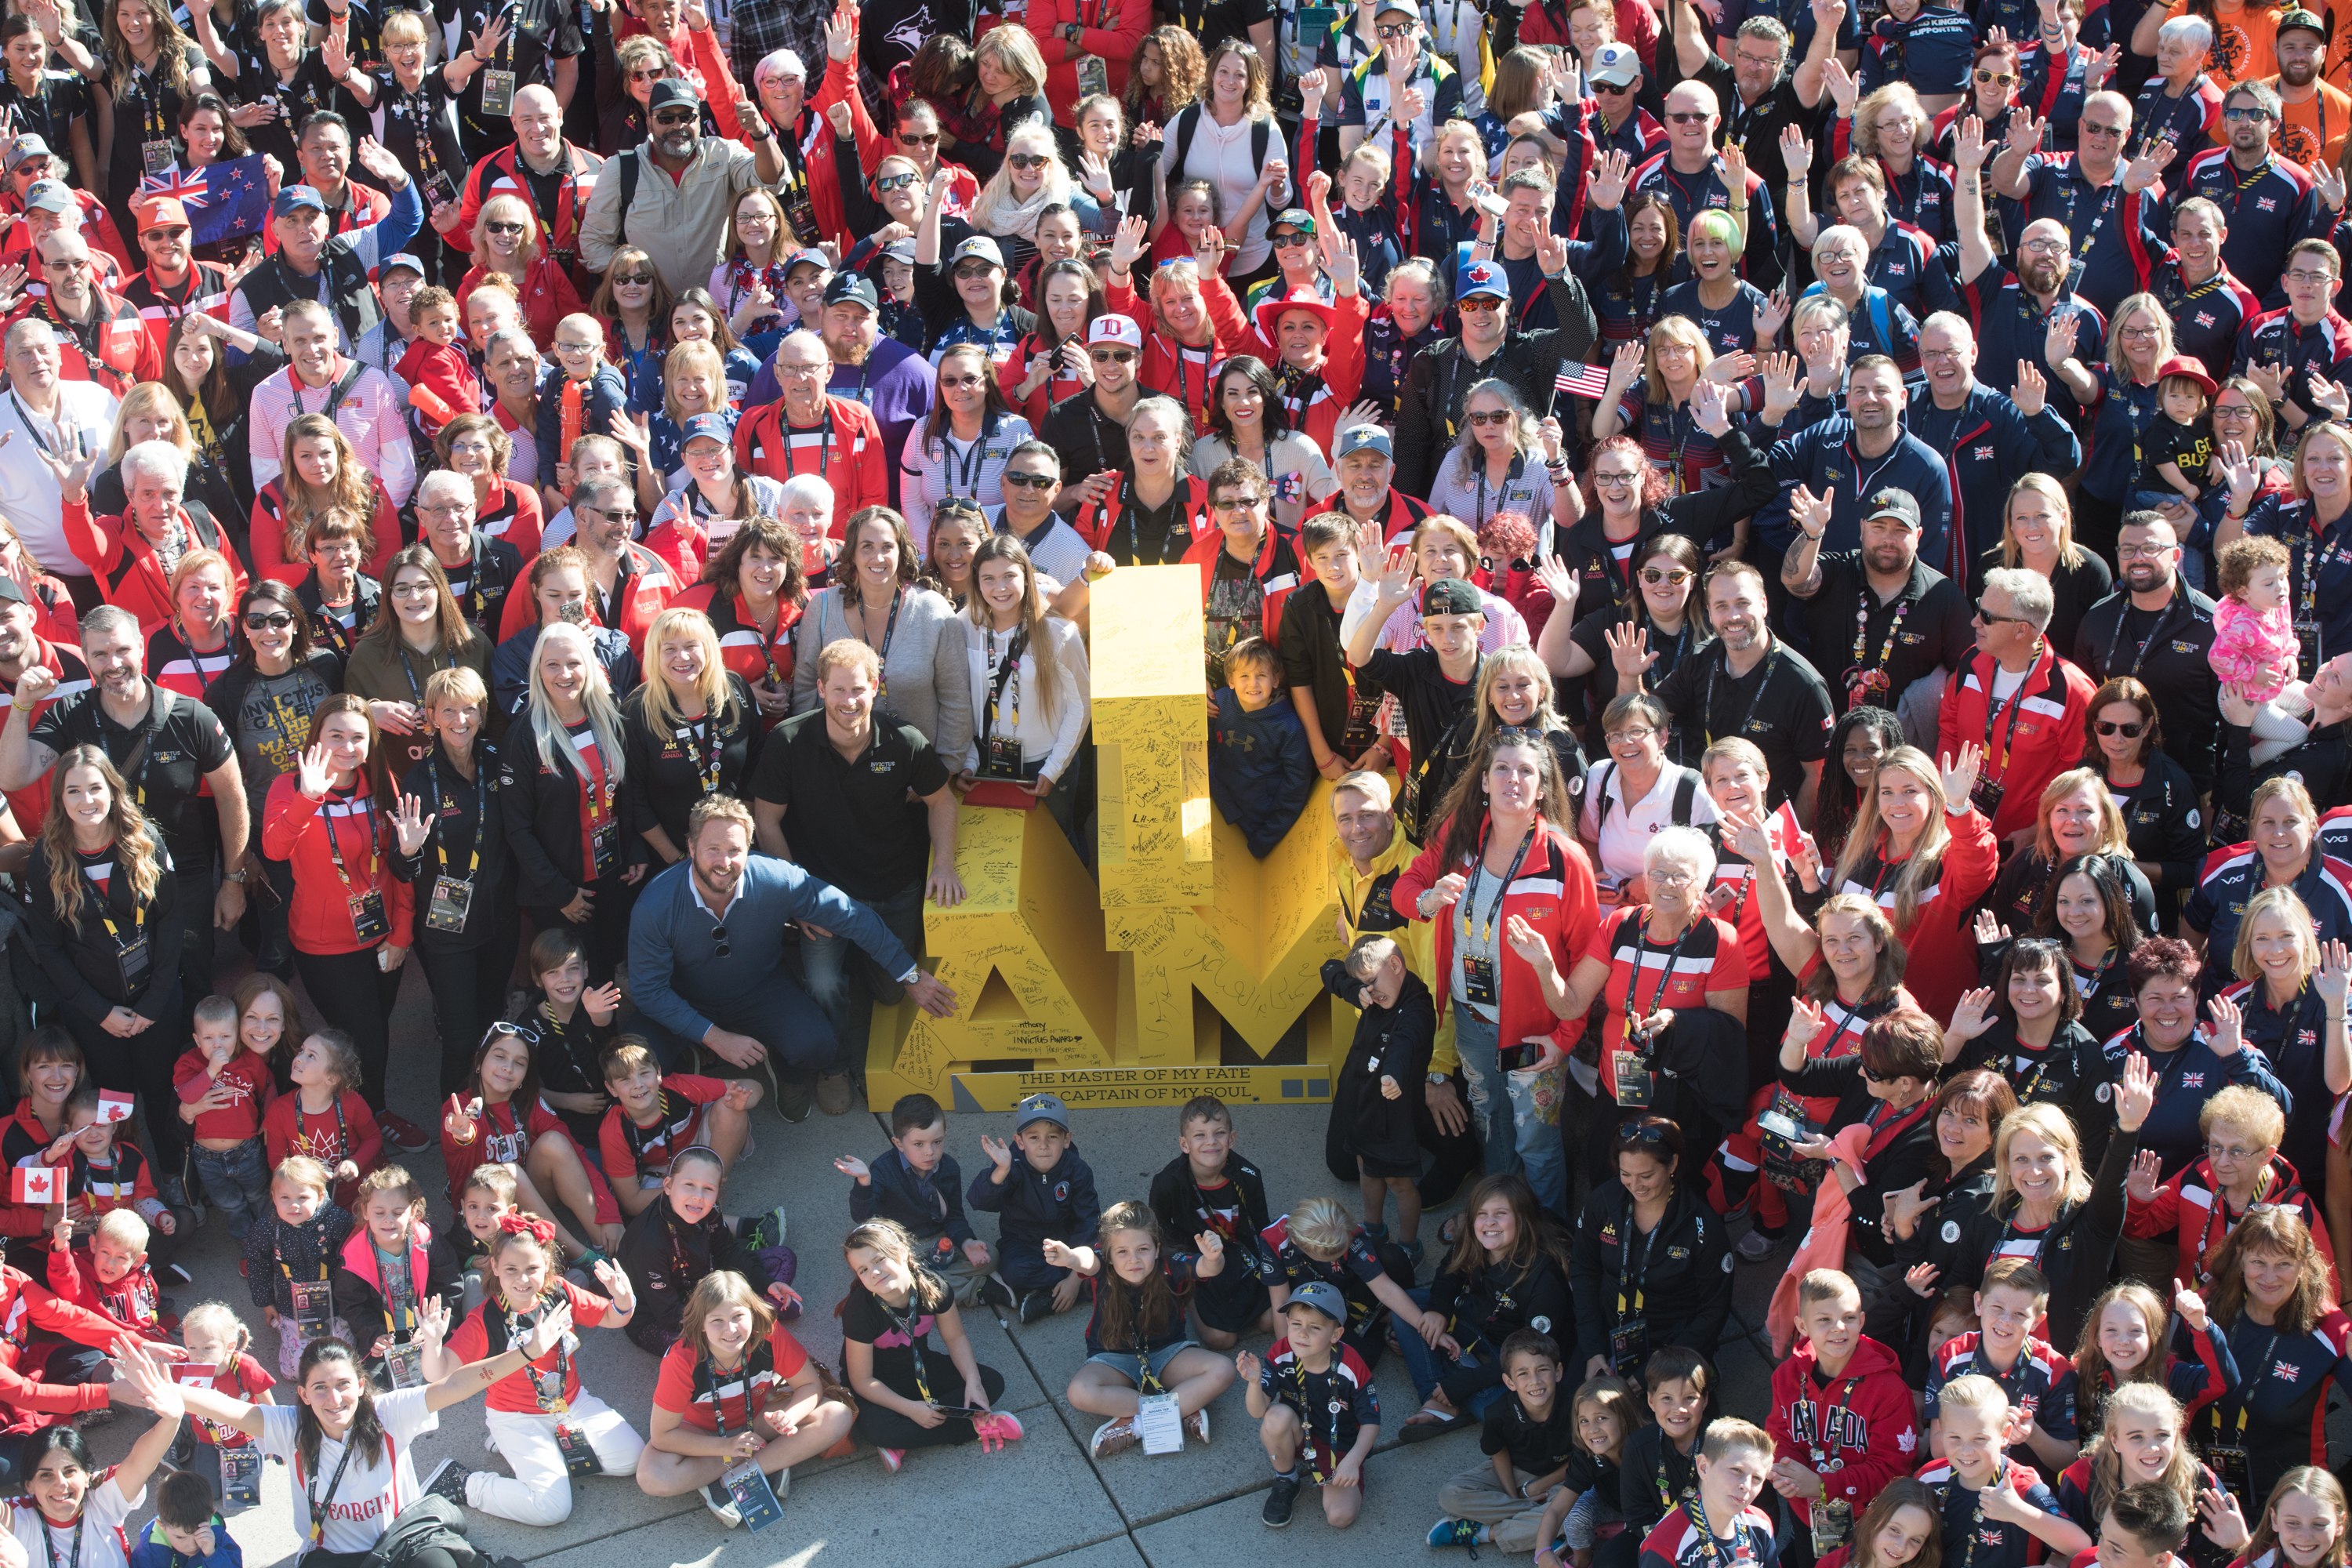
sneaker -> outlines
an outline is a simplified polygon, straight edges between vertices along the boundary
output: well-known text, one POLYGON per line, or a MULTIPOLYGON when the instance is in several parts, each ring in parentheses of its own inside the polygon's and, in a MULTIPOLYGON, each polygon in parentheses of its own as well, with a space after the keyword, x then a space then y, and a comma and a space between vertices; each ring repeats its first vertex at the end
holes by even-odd
POLYGON ((1486 1527, 1474 1520, 1441 1517, 1427 1534, 1427 1544, 1432 1547, 1463 1546, 1473 1547, 1483 1542, 1486 1534, 1486 1527))
POLYGON ((902 1448, 886 1447, 877 1449, 880 1458, 887 1469, 894 1475, 899 1471, 905 1460, 907 1451, 902 1448))
POLYGON ((701 1496, 707 1509, 727 1530, 740 1528, 742 1522, 741 1515, 723 1480, 714 1480, 701 1489, 701 1496))
POLYGON ((812 1084, 795 1076, 785 1076, 777 1080, 774 1103, 779 1113, 786 1122, 795 1124, 805 1121, 814 1104, 812 1084))
POLYGON ((405 1118, 385 1110, 378 1114, 377 1121, 386 1142, 404 1153, 422 1152, 433 1147, 436 1141, 422 1129, 405 1118))
POLYGON ((1205 1407, 1185 1417, 1183 1424, 1185 1431, 1204 1447, 1210 1440, 1208 1417, 1205 1407))
POLYGON ((1090 1458, 1100 1461, 1136 1446, 1140 1440, 1131 1417, 1122 1416, 1108 1420, 1097 1428, 1092 1436, 1089 1447, 1090 1458))
POLYGON ((1018 1306, 1019 1320, 1024 1325, 1034 1324, 1054 1314, 1053 1293, 1050 1289, 1036 1289, 1021 1295, 1018 1306))
POLYGON ((194 1283, 194 1277, 186 1268, 175 1262, 164 1266, 163 1271, 166 1276, 182 1283, 194 1283))
POLYGON ((1769 1258, 1775 1250, 1782 1238, 1781 1233, 1770 1231, 1759 1226, 1750 1229, 1738 1243, 1736 1249, 1739 1258, 1749 1262, 1759 1262, 1769 1258))
POLYGON ((432 1473, 425 1486, 425 1495, 440 1497, 461 1507, 467 1506, 467 1482, 474 1472, 453 1459, 445 1459, 432 1473))
POLYGON ((766 1213, 746 1217, 739 1223, 736 1232, 746 1246, 755 1250, 780 1246, 784 1243, 787 1231, 787 1215, 783 1205, 780 1205, 766 1213))
POLYGON ((996 1427, 999 1436, 1007 1442, 1022 1440, 1025 1436, 1025 1431, 1016 1416, 1007 1412, 997 1412, 995 1415, 996 1427))
POLYGON ((851 1110, 855 1102, 855 1089, 846 1074, 826 1074, 820 1077, 815 1087, 816 1106, 828 1116, 840 1116, 851 1110))
POLYGON ((1261 1510, 1261 1521, 1266 1527, 1277 1529, 1286 1527, 1291 1521, 1295 1501, 1301 1489, 1301 1480, 1296 1474, 1276 1476, 1261 1510))
POLYGON ((980 1305, 992 1309, 1006 1310, 1015 1310, 1018 1304, 1014 1293, 997 1273, 991 1272, 980 1281, 975 1293, 975 1300, 980 1305))

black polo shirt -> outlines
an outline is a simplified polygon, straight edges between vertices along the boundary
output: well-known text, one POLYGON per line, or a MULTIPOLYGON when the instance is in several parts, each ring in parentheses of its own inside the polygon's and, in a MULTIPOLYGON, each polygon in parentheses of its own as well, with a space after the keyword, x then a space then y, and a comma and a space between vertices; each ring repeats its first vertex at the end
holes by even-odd
POLYGON ((1727 665, 1728 649, 1720 640, 1684 661, 1655 689, 1654 695, 1669 710, 1675 728, 1672 759, 1695 769, 1711 741, 1737 735, 1756 744, 1768 761, 1773 803, 1797 796, 1807 764, 1824 759, 1835 713, 1827 686, 1811 662, 1794 649, 1778 642, 1746 676, 1733 676, 1727 665))
POLYGON ((1974 646, 1970 607, 1958 584, 1916 559, 1909 580, 1894 600, 1883 602, 1870 587, 1860 551, 1826 554, 1820 558, 1821 585, 1811 598, 1794 601, 1790 610, 1793 626, 1803 637, 1816 669, 1824 673, 1833 708, 1840 713, 1857 704, 1892 709, 1910 684, 1941 668, 1949 669, 1974 646))
POLYGON ((470 76, 458 98, 461 133, 467 156, 478 159, 511 143, 515 138, 508 113, 485 114, 482 96, 488 72, 496 68, 513 71, 515 90, 535 84, 553 87, 552 61, 577 57, 584 51, 576 7, 558 0, 475 0, 464 8, 458 48, 472 47, 492 17, 511 6, 509 35, 490 55, 488 64, 470 76))
POLYGON ((2162 751, 2183 767, 2200 794, 2211 790, 2217 774, 2219 730, 2218 681, 2207 657, 2214 641, 2214 602, 2176 578, 2173 597, 2160 612, 2136 609, 2122 587, 2092 605, 2083 616, 2072 658, 2095 684, 2120 675, 2136 676, 2154 696, 2162 731, 2162 751))
POLYGON ((226 730, 211 709, 150 681, 150 710, 134 728, 121 727, 102 710, 100 690, 93 687, 52 704, 32 725, 31 739, 60 755, 81 743, 101 746, 151 819, 161 826, 174 861, 183 875, 208 869, 215 860, 214 825, 198 804, 198 790, 205 775, 232 760, 234 752, 226 730))
MULTIPOLYGON (((14 133, 41 135, 56 156, 71 161, 70 129, 77 121, 89 121, 93 113, 93 100, 81 77, 72 72, 44 68, 32 93, 22 92, 4 72, 0 72, 0 109, 14 112, 14 133)), ((90 135, 97 135, 93 123, 90 135)))
POLYGON ((783 827, 795 858, 806 870, 863 902, 886 899, 921 886, 929 870, 929 842, 926 809, 916 797, 931 795, 949 783, 950 771, 927 739, 886 710, 876 710, 868 748, 854 762, 844 758, 829 739, 824 708, 790 718, 777 727, 761 751, 753 791, 756 800, 787 808, 783 827))

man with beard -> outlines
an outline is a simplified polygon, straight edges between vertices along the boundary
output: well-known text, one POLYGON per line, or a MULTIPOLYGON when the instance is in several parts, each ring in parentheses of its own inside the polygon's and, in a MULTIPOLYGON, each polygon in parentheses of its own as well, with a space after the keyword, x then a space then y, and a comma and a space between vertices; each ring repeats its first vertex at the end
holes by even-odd
POLYGON ((47 326, 60 353, 59 374, 68 379, 96 382, 119 399, 139 382, 160 379, 163 366, 160 345, 142 327, 138 308, 100 288, 93 268, 93 252, 79 234, 60 230, 38 241, 34 252, 47 289, 46 296, 27 302, 18 319, 47 326))
POLYGON ((1142 350, 1141 331, 1127 317, 1108 313, 1097 317, 1087 327, 1087 346, 1094 384, 1052 405, 1039 436, 1055 450, 1064 475, 1083 476, 1079 483, 1065 486, 1055 504, 1064 516, 1074 516, 1085 502, 1107 500, 1129 461, 1126 426, 1142 395, 1136 378, 1142 350))
MULTIPOLYGON (((732 433, 736 462, 744 472, 781 481, 804 472, 824 479, 835 495, 834 516, 843 521, 865 507, 890 504, 890 489, 881 433, 870 410, 852 398, 830 395, 824 388, 833 368, 826 348, 818 333, 802 329, 786 335, 771 362, 782 389, 780 400, 748 412, 732 433)), ((839 300, 874 307, 877 299, 872 284, 858 273, 842 273, 828 293, 839 300)))
POLYGON ((1927 381, 1909 392, 1909 433, 1946 457, 1953 478, 1955 515, 1950 552, 1939 568, 1965 582, 1969 564, 2000 541, 2004 500, 2018 475, 2036 470, 2063 479, 2081 464, 2083 448, 2071 426, 2048 404, 2046 378, 2032 361, 2016 361, 2012 388, 2005 398, 1975 378, 1977 346, 1968 321, 1948 311, 1931 315, 1920 332, 1919 353, 1927 381))
POLYGON ((1563 361, 1587 361, 1598 340, 1598 324, 1583 285, 1566 270, 1547 273, 1545 286, 1559 326, 1530 332, 1517 327, 1510 282, 1499 262, 1472 261, 1463 271, 1456 312, 1461 324, 1458 337, 1437 342, 1417 357, 1408 374, 1400 405, 1396 444, 1398 487, 1415 497, 1429 494, 1440 460, 1454 441, 1470 387, 1494 376, 1508 382, 1528 408, 1547 409, 1552 405, 1556 378, 1563 361))
POLYGON ((2166 753, 2181 764, 2201 795, 2212 789, 2217 770, 2218 679, 2207 658, 2214 638, 2214 603, 2179 576, 2182 551, 2174 524, 2158 511, 2136 511, 2123 517, 2116 549, 2120 580, 2115 591, 2087 609, 2076 634, 2073 660, 2095 684, 2123 676, 2139 679, 2154 696, 2166 753))
POLYGON ((1408 534, 1432 512, 1426 503, 1395 487, 1391 440, 1387 431, 1378 425, 1362 424, 1338 432, 1333 467, 1340 488, 1305 513, 1302 520, 1339 510, 1355 524, 1378 523, 1383 542, 1391 543, 1408 534))
MULTIPOLYGON (((249 827, 246 788, 229 736, 211 709, 148 680, 142 672, 146 640, 131 613, 105 605, 89 612, 82 621, 82 652, 92 684, 34 714, 60 686, 59 674, 38 663, 21 668, 5 730, 0 730, 0 791, 21 792, 49 773, 62 753, 82 743, 102 748, 163 838, 178 879, 178 901, 185 930, 181 968, 187 995, 203 995, 212 989, 213 930, 234 928, 246 906, 244 861, 249 827), (215 818, 221 866, 231 868, 214 892, 215 818), (210 806, 198 793, 208 783, 210 806)), ((151 1120, 159 1171, 177 1173, 184 1131, 175 1117, 151 1120)), ((160 1184, 166 1203, 185 1204, 175 1173, 160 1184)))
POLYGON ((62 496, 32 452, 64 452, 80 439, 94 446, 102 444, 117 415, 118 399, 102 386, 89 381, 67 381, 61 374, 62 353, 52 328, 44 321, 25 318, 8 327, 3 340, 9 395, 0 399, 0 507, 26 551, 68 580, 79 604, 91 606, 99 603, 98 586, 68 548, 62 524, 62 496))
POLYGON ((2038 830, 2041 794, 2053 778, 2080 763, 2084 747, 2084 715, 2095 688, 2083 671, 2048 645, 2044 635, 2055 605, 2050 580, 2026 568, 1994 568, 1986 574, 1974 616, 1977 648, 1956 666, 1941 706, 1936 755, 1958 757, 1964 745, 1982 745, 1985 754, 1970 799, 1998 837, 2019 847, 2031 843, 2038 830))
POLYGON ((581 222, 605 160, 562 137, 562 111, 551 89, 534 84, 517 91, 510 121, 514 142, 480 159, 466 176, 454 209, 436 210, 434 225, 452 248, 470 255, 474 226, 483 202, 499 194, 520 195, 540 218, 542 247, 572 273, 574 285, 584 291, 590 280, 579 259, 581 222))
POLYGON ((1768 292, 1781 281, 1782 268, 1776 253, 1778 229, 1769 195, 1758 174, 1741 164, 1738 190, 1731 189, 1731 168, 1717 150, 1714 138, 1720 117, 1716 92, 1700 82, 1685 81, 1671 89, 1664 103, 1669 148, 1639 166, 1633 180, 1635 194, 1655 191, 1664 195, 1675 215, 1681 231, 1686 234, 1696 213, 1712 208, 1725 209, 1744 219, 1748 239, 1741 269, 1744 279, 1768 292))
MULTIPOLYGON (((2120 94, 2104 90, 2086 99, 2078 125, 2079 151, 2071 155, 2039 152, 2043 122, 2021 107, 2014 113, 2001 150, 1991 164, 1990 183, 1994 194, 2024 205, 2025 228, 2036 220, 2053 220, 2068 241, 2054 279, 2036 296, 2053 296, 2067 277, 2066 261, 2080 259, 2081 279, 2070 289, 2105 314, 2143 285, 2139 263, 2157 237, 2154 208, 2144 195, 2173 154, 2174 143, 2155 142, 2126 166, 2121 153, 2134 123, 2131 107, 2120 94)), ((1969 202, 1967 173, 1982 163, 1982 133, 1975 136, 1977 164, 1969 164, 1971 138, 1965 126, 1955 147, 1963 171, 1955 179, 1955 215, 1969 202)), ((1964 290, 1984 268, 1970 267, 1968 257, 1970 223, 1958 216, 1963 254, 1958 279, 1964 290)), ((1979 311, 1988 352, 1996 345, 1979 311)))
POLYGON ((2273 131, 2274 145, 2287 159, 2312 171, 2340 168, 2352 128, 2352 95, 2318 76, 2328 47, 2327 22, 2300 6, 2283 12, 2278 18, 2274 48, 2280 74, 2263 80, 2280 99, 2282 123, 2273 131))
MULTIPOLYGON (((2051 395, 2061 414, 2073 421, 2100 396, 2099 382, 2081 356, 2098 358, 2105 325, 2098 310, 2067 287, 2070 259, 2078 251, 2063 219, 2044 216, 2025 224, 2017 242, 2015 273, 2000 268, 1988 229, 1978 174, 1987 152, 1979 127, 1965 121, 1956 143, 1955 219, 1959 239, 1958 283, 1974 325, 1981 359, 2001 366, 2029 360, 2045 366, 2058 377, 2051 395)), ((2086 141, 2111 141, 2119 98, 2103 93, 2084 113, 2086 141)), ((2137 200, 2131 196, 2119 198, 2119 206, 2137 200)))
POLYGON ((702 137, 698 132, 700 105, 692 83, 670 77, 654 85, 648 105, 650 133, 646 142, 616 154, 597 180, 580 234, 581 260, 590 272, 602 275, 623 245, 645 249, 673 294, 708 284, 711 269, 723 253, 728 221, 736 198, 755 185, 773 184, 784 168, 767 121, 747 103, 737 106, 756 152, 723 137, 702 137))
POLYGON ((2241 331, 2232 369, 2253 379, 2270 398, 2284 432, 2295 432, 2331 415, 2311 396, 2311 382, 2317 377, 2339 384, 2352 375, 2352 325, 2333 308, 2342 278, 2342 261, 2334 247, 2322 239, 2299 241, 2287 254, 2282 276, 2287 304, 2252 320, 2241 331))
MULTIPOLYGON (((628 956, 633 1020, 665 1062, 685 1062, 696 1045, 739 1068, 770 1061, 772 1070, 799 1076, 835 1057, 835 1035, 785 963, 786 933, 814 925, 855 943, 926 1011, 947 1017, 958 1005, 952 991, 919 968, 911 953, 876 912, 793 861, 770 854, 753 856, 754 823, 751 810, 732 796, 714 795, 698 801, 688 815, 687 860, 649 879, 632 910, 628 956)), ((803 1086, 794 1116, 790 1090, 778 1106, 789 1121, 805 1118, 810 1098, 803 1086)), ((828 712, 810 716, 820 745, 831 742, 828 712)), ((862 752, 874 740, 869 717, 855 746, 862 752)))
POLYGON ((278 477, 283 463, 284 431, 298 416, 326 413, 352 447, 359 466, 374 473, 395 506, 405 505, 416 485, 416 459, 404 420, 405 395, 392 376, 338 353, 334 320, 325 306, 306 300, 286 309, 278 332, 289 363, 257 385, 251 400, 248 429, 252 484, 257 491, 278 477))
POLYGON ((1790 493, 1800 484, 1831 500, 1832 516, 1821 547, 1836 553, 1858 550, 1866 497, 1886 488, 1902 490, 1916 501, 1924 531, 1917 552, 1924 560, 1948 561, 1953 504, 1949 471, 1941 454, 1902 427, 1900 416, 1907 405, 1902 377, 1892 359, 1872 354, 1854 362, 1847 376, 1844 416, 1828 418, 1773 445, 1769 457, 1781 492, 1759 512, 1755 531, 1759 541, 1769 552, 1784 552, 1795 543, 1790 493))
POLYGON ((1832 702, 1839 712, 1863 705, 1897 710, 1916 681, 1931 678, 1937 685, 1971 646, 1968 603, 1958 583, 1918 560, 1920 521, 1916 500, 1898 489, 1882 489, 1871 499, 1859 551, 1824 556, 1804 519, 1827 513, 1819 498, 1801 494, 1792 509, 1800 517, 1801 536, 1783 560, 1780 583, 1799 603, 1790 608, 1791 628, 1807 641, 1814 663, 1830 670, 1832 702))
MULTIPOLYGON (((908 433, 928 416, 934 397, 935 375, 929 362, 918 351, 880 332, 877 306, 870 287, 860 291, 841 273, 827 285, 819 322, 823 342, 833 367, 824 391, 832 397, 864 405, 872 416, 886 451, 901 451, 908 433)), ((779 399, 783 389, 773 355, 747 392, 746 407, 757 408, 779 399)), ((885 461, 891 506, 898 504, 898 464, 885 461)), ((845 521, 847 511, 837 510, 835 515, 845 521)))
POLYGON ((2274 152, 2270 142, 2282 120, 2280 101, 2273 89, 2259 81, 2238 83, 2228 94, 2223 111, 2227 143, 2195 153, 2181 177, 2175 201, 2203 196, 2230 214, 2221 257, 2231 272, 2260 298, 2270 298, 2277 288, 2286 255, 2296 240, 2332 235, 2342 198, 2339 176, 2336 203, 2324 203, 2317 182, 2308 168, 2274 152))
MULTIPOLYGON (((1828 687, 1811 661, 1775 639, 1767 622, 1767 589, 1761 572, 1748 563, 1733 560, 1714 567, 1706 579, 1706 604, 1717 640, 1678 664, 1654 693, 1674 720, 1675 760, 1693 768, 1716 740, 1737 736, 1756 744, 1769 764, 1771 805, 1792 800, 1801 820, 1811 820, 1835 713, 1828 687)), ((1808 521, 1805 531, 1818 540, 1818 520, 1808 521)))
POLYGON ((2262 311, 2256 295, 2231 272, 2221 258, 2229 232, 2221 205, 2201 196, 2180 202, 2171 219, 2171 244, 2158 250, 2147 287, 2163 303, 2172 324, 2176 352, 2200 362, 2218 382, 2231 372, 2239 331, 2262 311))
MULTIPOLYGON (((47 671, 52 681, 46 695, 33 701, 29 721, 37 726, 50 705, 90 689, 89 671, 78 647, 48 641, 38 636, 37 609, 14 578, 0 574, 0 687, 13 700, 25 672, 37 668, 47 671)), ((50 790, 50 774, 45 772, 30 784, 6 793, 7 804, 21 829, 35 837, 45 820, 50 790)))
POLYGON ((124 283, 122 300, 141 316, 161 366, 172 323, 191 311, 203 311, 226 321, 232 278, 228 269, 216 263, 194 259, 189 247, 190 220, 184 206, 178 199, 154 195, 134 205, 139 243, 149 265, 124 283))
POLYGON ((348 353, 382 317, 369 278, 391 256, 400 252, 423 224, 420 199, 405 170, 389 152, 373 141, 363 141, 357 151, 362 164, 381 180, 390 197, 390 210, 381 221, 338 234, 330 230, 324 198, 307 184, 282 187, 272 205, 269 230, 276 252, 247 274, 231 298, 230 321, 241 331, 255 331, 262 315, 301 300, 322 300, 332 310, 341 349, 348 353))

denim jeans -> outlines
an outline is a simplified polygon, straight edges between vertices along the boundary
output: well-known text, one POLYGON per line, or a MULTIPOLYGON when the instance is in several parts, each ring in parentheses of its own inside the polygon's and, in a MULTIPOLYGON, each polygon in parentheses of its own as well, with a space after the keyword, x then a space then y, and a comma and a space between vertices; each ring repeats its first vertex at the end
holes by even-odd
MULTIPOLYGON (((877 1002, 894 1005, 904 994, 897 975, 885 974, 877 963, 844 933, 816 937, 803 932, 800 942, 805 989, 831 1020, 836 1038, 836 1052, 831 1064, 822 1068, 825 1074, 861 1073, 865 1065, 872 1009, 877 1002)), ((919 883, 880 900, 861 900, 897 935, 908 952, 919 958, 923 952, 924 885, 919 883)))
MULTIPOLYGON (((1444 1352, 1430 1346, 1412 1324, 1398 1321, 1394 1329, 1400 1357, 1404 1361, 1419 1396, 1426 1401, 1449 1373, 1458 1373, 1488 1362, 1493 1351, 1481 1341, 1465 1346, 1458 1362, 1444 1356, 1444 1352)), ((1479 1387, 1465 1399, 1453 1399, 1456 1410, 1463 1415, 1480 1417, 1506 1391, 1497 1373, 1491 1379, 1477 1379, 1486 1385, 1479 1387)), ((1418 1287, 1408 1293, 1417 1305, 1427 1308, 1431 1298, 1430 1287, 1418 1287)))
POLYGON ((1459 1003, 1454 1005, 1457 1047, 1476 1121, 1485 1142, 1485 1163, 1488 1174, 1521 1171, 1538 1202, 1553 1215, 1565 1215, 1567 1197, 1565 1157, 1558 1131, 1562 1070, 1558 1064, 1538 1074, 1523 1069, 1506 1073, 1499 1066, 1496 1024, 1459 1003))
POLYGON ((262 1141, 257 1136, 229 1150, 215 1151, 192 1145, 192 1162, 209 1202, 223 1212, 232 1238, 241 1244, 255 1218, 269 1210, 269 1176, 262 1141))

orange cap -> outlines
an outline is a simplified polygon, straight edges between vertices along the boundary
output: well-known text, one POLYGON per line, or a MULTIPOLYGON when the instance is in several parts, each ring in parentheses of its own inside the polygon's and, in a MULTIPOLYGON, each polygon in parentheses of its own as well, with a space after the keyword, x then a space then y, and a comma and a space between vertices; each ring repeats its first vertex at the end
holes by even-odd
POLYGON ((184 204, 176 197, 152 196, 135 204, 134 213, 139 232, 163 226, 190 226, 190 221, 184 204))

